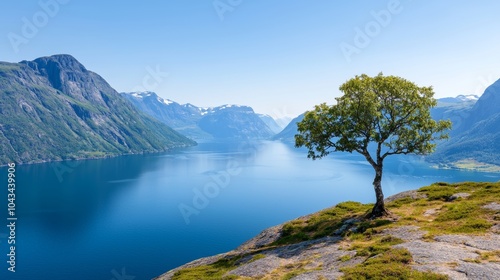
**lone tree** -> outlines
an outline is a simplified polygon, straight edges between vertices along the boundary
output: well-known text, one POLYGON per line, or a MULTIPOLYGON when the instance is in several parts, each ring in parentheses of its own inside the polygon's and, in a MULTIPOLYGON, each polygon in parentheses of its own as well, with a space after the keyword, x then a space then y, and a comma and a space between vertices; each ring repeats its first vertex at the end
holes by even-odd
POLYGON ((385 76, 381 73, 373 78, 364 74, 349 80, 339 87, 344 96, 336 98, 337 104, 330 106, 324 103, 316 106, 314 110, 307 112, 303 120, 298 123, 298 133, 295 137, 295 146, 300 147, 304 146, 308 148, 308 158, 319 159, 334 151, 350 152, 357 152, 365 157, 375 171, 375 177, 373 183, 376 196, 376 202, 371 213, 372 218, 382 216, 388 213, 384 205, 384 197, 381 184, 384 159, 388 156, 398 154, 410 154, 425 155, 435 151, 435 141, 448 138, 446 130, 451 128, 451 121, 434 121, 430 115, 430 108, 436 106, 437 102, 433 97, 434 93, 431 87, 419 87, 410 81, 394 76, 385 76))

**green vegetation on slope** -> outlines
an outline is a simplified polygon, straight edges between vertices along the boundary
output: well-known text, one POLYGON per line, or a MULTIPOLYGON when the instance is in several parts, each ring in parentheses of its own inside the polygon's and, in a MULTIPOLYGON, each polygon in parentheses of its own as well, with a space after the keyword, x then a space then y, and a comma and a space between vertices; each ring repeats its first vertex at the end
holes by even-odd
POLYGON ((158 152, 177 147, 191 145, 195 143, 159 122, 139 112, 113 89, 107 83, 102 77, 85 69, 78 61, 66 54, 52 57, 41 58, 34 61, 17 63, 0 63, 0 166, 13 161, 19 163, 31 163, 48 161, 113 156, 124 154, 158 152))
POLYGON ((401 279, 426 280, 442 280, 449 279, 445 276, 429 272, 422 272, 411 269, 409 265, 412 263, 412 255, 405 249, 400 248, 396 249, 390 249, 373 258, 370 258, 360 265, 352 267, 347 267, 343 269, 344 275, 343 279, 347 280, 368 279, 384 279, 388 280, 392 279, 396 280, 401 279))
MULTIPOLYGON (((494 222, 500 220, 500 212, 482 207, 494 202, 500 203, 500 183, 483 183, 466 182, 457 184, 437 183, 417 190, 418 198, 404 197, 386 204, 392 216, 373 219, 365 218, 373 205, 354 202, 343 202, 331 208, 285 223, 278 240, 254 252, 254 260, 262 257, 265 249, 274 249, 308 240, 335 235, 341 236, 340 246, 347 251, 355 251, 355 255, 343 255, 339 260, 347 263, 353 258, 364 257, 364 262, 345 266, 341 270, 344 274, 343 279, 447 279, 446 276, 430 272, 412 270, 413 259, 409 251, 403 248, 396 248, 392 246, 402 243, 401 239, 381 233, 385 230, 406 226, 416 226, 429 233, 424 238, 430 239, 435 235, 452 234, 483 235, 488 232, 494 222)), ((172 279, 254 279, 249 277, 239 277, 227 273, 243 264, 243 256, 233 255, 214 263, 206 265, 178 270, 172 279)), ((302 262, 283 266, 264 277, 260 277, 255 279, 290 279, 294 276, 319 269, 307 266, 307 260, 302 262)), ((500 251, 482 252, 478 258, 469 261, 473 262, 500 262, 500 251)), ((253 253, 246 253, 246 257, 253 253)))

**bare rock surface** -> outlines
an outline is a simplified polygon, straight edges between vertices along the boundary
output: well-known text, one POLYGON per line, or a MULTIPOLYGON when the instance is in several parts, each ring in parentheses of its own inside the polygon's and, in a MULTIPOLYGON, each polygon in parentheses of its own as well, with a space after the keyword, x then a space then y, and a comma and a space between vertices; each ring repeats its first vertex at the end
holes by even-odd
POLYGON ((403 227, 392 228, 386 229, 382 231, 383 234, 390 235, 401 239, 405 241, 413 241, 421 239, 427 233, 424 231, 420 230, 420 228, 416 226, 401 226, 403 227))
POLYGON ((498 224, 496 224, 491 227, 491 231, 495 233, 500 234, 500 223, 498 224))
POLYGON ((456 262, 459 260, 474 259, 480 256, 476 253, 475 253, 473 248, 468 248, 462 245, 453 245, 442 242, 427 242, 420 240, 412 241, 394 246, 397 248, 406 248, 412 254, 414 261, 418 264, 446 264, 456 262))
POLYGON ((483 206, 484 210, 485 209, 496 211, 500 211, 500 204, 496 202, 493 202, 483 206))
POLYGON ((426 198, 427 196, 423 193, 419 192, 416 190, 408 190, 410 191, 406 191, 398 193, 388 197, 384 200, 385 203, 389 203, 399 199, 407 198, 416 199, 426 198))
POLYGON ((278 257, 274 255, 270 255, 261 259, 248 263, 237 268, 227 273, 229 275, 233 275, 251 277, 262 277, 267 274, 283 265, 291 263, 285 259, 278 257))
POLYGON ((318 280, 329 279, 327 280, 339 279, 343 274, 337 271, 310 271, 312 272, 307 272, 299 275, 292 278, 292 280, 318 280))
POLYGON ((469 247, 476 249, 492 251, 496 250, 500 250, 500 235, 496 234, 491 234, 484 236, 474 236, 452 235, 446 235, 438 236, 434 238, 436 241, 457 244, 462 244, 469 247))
POLYGON ((413 268, 420 271, 431 271, 435 273, 446 275, 452 280, 468 280, 467 276, 465 273, 452 269, 457 266, 454 264, 446 265, 432 264, 429 264, 425 265, 414 265, 413 268))
POLYGON ((411 253, 415 263, 414 268, 423 271, 431 271, 447 275, 451 280, 472 279, 500 279, 500 265, 496 263, 477 263, 473 262, 478 258, 480 252, 488 252, 500 250, 500 235, 496 234, 489 234, 485 236, 447 235, 438 236, 433 239, 437 242, 427 242, 419 239, 393 246, 405 248, 411 253))
POLYGON ((434 216, 438 213, 438 209, 430 209, 426 210, 423 214, 424 217, 429 217, 434 216))
POLYGON ((281 235, 280 233, 282 229, 283 225, 284 224, 279 224, 281 225, 274 226, 263 231, 253 238, 247 241, 238 247, 237 250, 242 251, 252 249, 260 248, 270 244, 277 240, 281 235))
POLYGON ((462 199, 469 197, 471 195, 468 193, 458 193, 451 195, 448 199, 448 201, 453 201, 459 198, 463 198, 462 199))
POLYGON ((468 279, 479 279, 492 280, 496 280, 500 279, 500 265, 496 263, 488 263, 482 264, 466 262, 461 262, 456 270, 465 274, 468 279))

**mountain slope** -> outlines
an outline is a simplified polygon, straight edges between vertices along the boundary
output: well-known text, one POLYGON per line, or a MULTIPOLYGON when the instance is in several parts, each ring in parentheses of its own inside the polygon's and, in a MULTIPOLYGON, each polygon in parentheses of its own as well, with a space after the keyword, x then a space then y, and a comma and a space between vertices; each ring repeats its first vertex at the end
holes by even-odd
POLYGON ((202 109, 190 104, 182 105, 176 102, 170 100, 166 100, 160 97, 154 92, 138 92, 136 93, 122 93, 120 94, 130 101, 139 110, 173 128, 180 133, 194 139, 213 139, 213 137, 199 128, 197 124, 202 117, 202 109))
POLYGON ((250 107, 233 105, 223 105, 225 106, 216 107, 212 109, 200 120, 198 124, 201 129, 219 139, 265 139, 270 138, 274 133, 270 129, 250 107))
POLYGON ((452 129, 449 133, 451 137, 458 134, 466 129, 465 120, 470 117, 471 111, 478 99, 471 98, 466 98, 462 95, 455 97, 449 97, 437 99, 438 103, 437 106, 431 109, 431 115, 434 120, 450 120, 452 123, 452 129))
POLYGON ((462 160, 467 160, 481 162, 491 164, 500 165, 500 79, 486 89, 484 93, 470 109, 462 112, 459 125, 453 128, 450 140, 439 144, 435 154, 428 158, 434 162, 456 162, 462 160))
POLYGON ((191 104, 180 104, 170 100, 166 100, 151 92, 137 92, 133 93, 122 93, 134 106, 145 113, 170 126, 181 133, 198 141, 228 140, 249 139, 265 139, 270 138, 274 134, 270 127, 262 120, 262 117, 255 113, 252 108, 247 106, 229 105, 207 108, 198 107, 191 104))
POLYGON ((271 116, 264 114, 258 114, 259 118, 268 126, 271 131, 275 134, 279 133, 284 127, 281 127, 271 116))
POLYGON ((297 123, 303 120, 305 113, 304 113, 290 121, 290 123, 279 133, 272 138, 275 140, 280 140, 286 142, 294 142, 295 140, 295 135, 298 133, 297 128, 297 123))
POLYGON ((102 77, 88 70, 70 55, 56 55, 18 63, 0 63, 0 164, 5 164, 10 161, 21 163, 31 163, 55 160, 109 156, 122 154, 163 151, 175 147, 190 145, 195 143, 165 125, 139 112, 118 94, 102 77))

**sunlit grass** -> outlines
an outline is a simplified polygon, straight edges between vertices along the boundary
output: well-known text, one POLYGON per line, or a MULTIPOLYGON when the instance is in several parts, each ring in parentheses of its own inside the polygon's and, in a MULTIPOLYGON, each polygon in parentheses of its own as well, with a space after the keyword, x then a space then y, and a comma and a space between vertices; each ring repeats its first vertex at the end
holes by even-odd
MULTIPOLYGON (((387 207, 394 217, 389 218, 368 219, 366 215, 374 205, 348 201, 305 217, 285 223, 279 239, 266 248, 274 248, 327 236, 339 235, 343 238, 338 242, 342 249, 356 251, 355 257, 367 258, 362 264, 341 269, 345 275, 343 279, 447 279, 445 276, 429 272, 414 271, 411 267, 413 261, 410 253, 405 249, 394 249, 394 245, 404 243, 401 239, 386 235, 380 234, 384 229, 408 225, 416 226, 429 233, 423 238, 432 242, 433 236, 445 234, 466 234, 481 235, 487 233, 495 220, 500 220, 500 211, 485 209, 484 205, 493 202, 500 203, 500 183, 482 183, 466 182, 457 184, 437 183, 417 190, 426 197, 417 199, 404 198, 388 203, 387 207), (450 200, 450 196, 457 193, 468 193, 469 197, 450 200)), ((250 279, 245 277, 225 276, 227 272, 237 267, 237 259, 226 259, 210 265, 180 270, 176 274, 173 279, 250 279)), ((305 272, 320 269, 320 267, 305 267, 312 260, 306 260, 282 266, 261 279, 290 279, 305 272)), ((500 251, 480 252, 479 258, 468 261, 478 262, 500 262, 500 251)), ((266 256, 261 253, 266 247, 259 249, 259 254, 255 253, 251 262, 266 256)), ((351 255, 344 255, 337 260, 346 262, 352 259, 351 255)))

